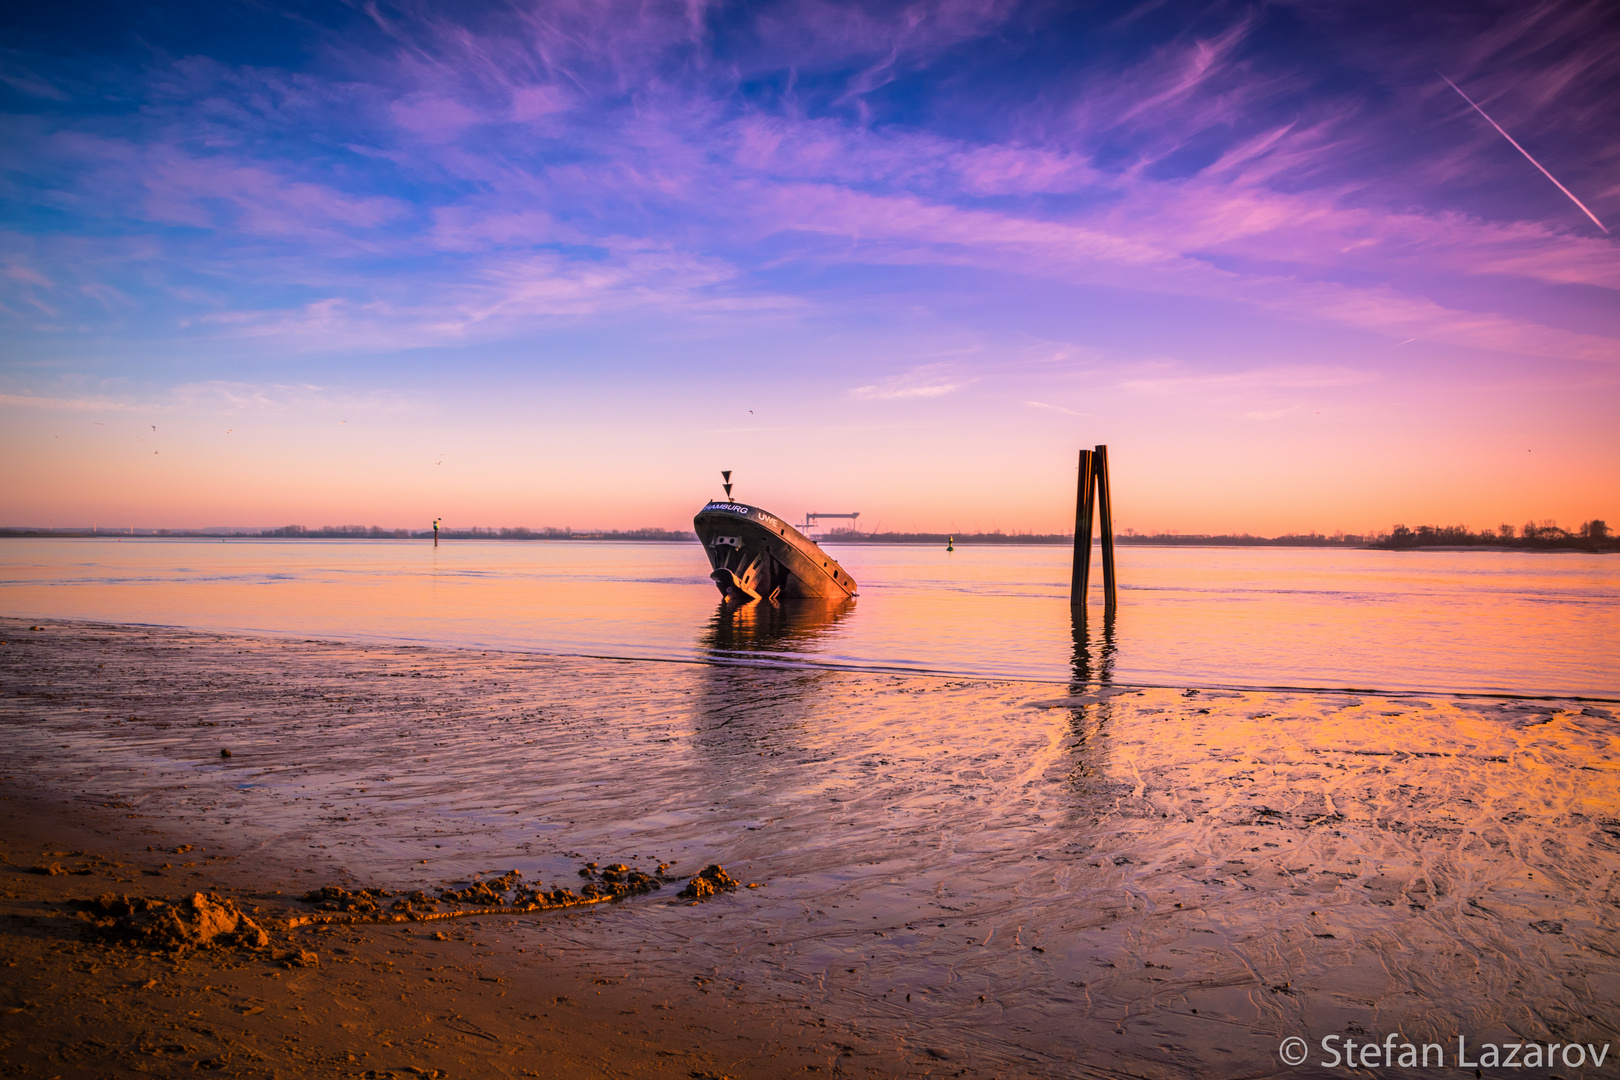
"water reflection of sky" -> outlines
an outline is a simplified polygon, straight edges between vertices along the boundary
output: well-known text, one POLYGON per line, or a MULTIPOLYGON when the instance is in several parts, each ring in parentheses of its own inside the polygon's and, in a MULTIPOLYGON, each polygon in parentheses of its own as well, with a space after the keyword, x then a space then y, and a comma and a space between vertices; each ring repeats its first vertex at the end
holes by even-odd
POLYGON ((722 609, 695 544, 454 542, 435 550, 420 542, 219 541, 127 540, 9 541, 0 550, 0 609, 11 614, 583 655, 792 664, 1163 685, 1283 686, 1620 696, 1620 561, 1600 555, 1490 552, 1426 553, 1277 549, 1121 548, 1121 598, 1117 617, 1107 622, 1098 603, 1076 624, 1067 602, 1068 551, 1057 547, 999 547, 843 546, 836 554, 862 585, 856 601, 836 610, 722 609))

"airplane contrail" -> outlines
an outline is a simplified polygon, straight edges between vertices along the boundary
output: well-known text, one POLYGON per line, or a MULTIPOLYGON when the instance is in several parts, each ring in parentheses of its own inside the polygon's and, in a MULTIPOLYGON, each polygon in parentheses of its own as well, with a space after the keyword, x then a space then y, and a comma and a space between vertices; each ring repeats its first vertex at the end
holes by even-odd
POLYGON ((1583 211, 1606 234, 1610 232, 1592 211, 1535 159, 1458 86, 1442 73, 1436 72, 1494 128, 1583 211))

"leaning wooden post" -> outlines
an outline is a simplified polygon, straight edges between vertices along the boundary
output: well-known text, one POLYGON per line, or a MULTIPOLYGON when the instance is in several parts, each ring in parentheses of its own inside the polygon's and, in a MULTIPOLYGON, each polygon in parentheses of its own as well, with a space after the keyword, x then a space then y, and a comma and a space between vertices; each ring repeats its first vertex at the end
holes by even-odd
POLYGON ((1084 612, 1086 605, 1090 566, 1095 484, 1093 451, 1082 449, 1079 453, 1078 481, 1073 562, 1071 582, 1071 608, 1084 612))
POLYGON ((1097 445, 1093 454, 1093 465, 1102 552, 1103 578, 1106 608, 1112 610, 1117 605, 1117 592, 1115 566, 1114 537, 1112 521, 1106 445, 1097 445))

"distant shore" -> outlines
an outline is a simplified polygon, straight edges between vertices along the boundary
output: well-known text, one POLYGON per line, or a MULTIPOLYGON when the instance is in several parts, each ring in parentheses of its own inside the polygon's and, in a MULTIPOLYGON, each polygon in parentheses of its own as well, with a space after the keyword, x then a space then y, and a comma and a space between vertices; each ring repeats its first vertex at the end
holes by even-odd
MULTIPOLYGON (((1430 542, 1408 537, 1304 534, 1268 537, 1245 534, 1131 534, 1115 535, 1115 545, 1134 547, 1254 547, 1451 552, 1561 552, 1620 553, 1620 540, 1607 537, 1596 540, 1577 535, 1499 542, 1459 543, 1449 538, 1430 542)), ((35 539, 316 540, 394 540, 433 541, 433 532, 371 528, 280 529, 260 531, 141 529, 121 531, 0 527, 0 539, 35 539)), ((839 531, 813 538, 819 543, 844 545, 1067 546, 1074 544, 1073 534, 1000 533, 855 533, 839 531)), ((442 541, 696 543, 695 533, 649 528, 632 530, 590 531, 508 529, 444 530, 438 538, 442 541)))
MULTIPOLYGON (((434 540, 431 532, 401 530, 366 532, 311 530, 295 534, 281 531, 247 532, 153 529, 115 532, 106 530, 0 528, 0 539, 180 539, 241 540, 434 540)), ((866 545, 933 545, 984 546, 988 545, 1067 546, 1074 544, 1073 534, 978 533, 894 533, 880 534, 839 532, 812 537, 819 543, 866 545)), ((621 532, 549 532, 521 530, 441 531, 440 541, 459 540, 529 542, 609 542, 696 543, 695 533, 665 530, 644 529, 621 532)), ((1275 546, 1357 548, 1369 546, 1358 537, 1353 543, 1330 538, 1230 536, 1127 535, 1115 537, 1116 544, 1142 546, 1275 546)))

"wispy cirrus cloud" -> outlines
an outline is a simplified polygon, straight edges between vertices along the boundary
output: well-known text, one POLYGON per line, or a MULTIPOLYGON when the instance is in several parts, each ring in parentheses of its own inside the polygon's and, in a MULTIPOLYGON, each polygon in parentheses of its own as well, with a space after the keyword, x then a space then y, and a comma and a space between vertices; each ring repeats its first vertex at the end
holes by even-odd
POLYGON ((42 387, 40 393, 0 394, 0 408, 46 412, 232 415, 254 413, 282 413, 303 415, 313 412, 341 412, 346 415, 386 414, 412 410, 420 406, 411 396, 392 391, 298 383, 259 383, 216 379, 182 384, 167 388, 111 387, 42 387))
POLYGON ((15 409, 46 410, 76 412, 128 411, 137 408, 131 403, 110 398, 94 397, 55 397, 35 395, 0 394, 0 407, 15 409))
MULTIPOLYGON (((1620 289, 1613 245, 1532 218, 1491 218, 1382 193, 1383 178, 1346 167, 1381 136, 1363 96, 1320 90, 1309 67, 1257 51, 1261 14, 1211 20, 1147 49, 1123 48, 1041 86, 1049 100, 980 104, 969 74, 931 82, 931 65, 987 47, 1005 50, 1042 16, 1019 4, 961 3, 889 9, 827 4, 770 4, 728 21, 706 5, 570 3, 516 7, 469 20, 428 7, 371 13, 377 40, 333 45, 323 73, 250 70, 192 56, 151 77, 143 107, 118 125, 69 113, 18 131, 27 152, 13 166, 51 210, 145 234, 166 278, 208 283, 162 286, 176 326, 239 336, 390 344, 521 334, 546 319, 606 317, 617 311, 802 310, 850 302, 829 292, 790 298, 772 272, 785 263, 848 274, 870 266, 935 267, 1224 303, 1303 323, 1585 361, 1612 358, 1614 339, 1573 325, 1458 301, 1480 274, 1603 290, 1620 289), (910 97, 1001 123, 872 122, 910 97)), ((97 281, 53 245, 114 244, 90 231, 45 233, 4 309, 56 327, 85 312, 75 299, 142 295, 129 261, 103 260, 97 281)), ((1539 74, 1530 97, 1544 105, 1601 69, 1602 49, 1587 42, 1571 61, 1539 74)), ((1591 6, 1569 4, 1514 24, 1546 47, 1578 38, 1591 6)), ((1495 62, 1527 67, 1531 56, 1500 31, 1457 60, 1460 71, 1495 62)), ((1429 161, 1478 151, 1463 131, 1429 161)), ((1450 165, 1436 165, 1424 184, 1448 183, 1450 165)), ((1116 25, 1146 27, 1151 12, 1116 25)))
POLYGON ((1243 418, 1258 421, 1273 421, 1301 411, 1299 406, 1290 406, 1282 408, 1269 410, 1256 410, 1245 412, 1243 418))
POLYGON ((1123 379, 1120 385, 1126 390, 1149 394, 1175 394, 1284 389, 1291 390, 1348 387, 1376 381, 1378 376, 1375 372, 1336 367, 1298 365, 1296 366, 1260 368, 1231 372, 1202 373, 1185 371, 1123 379))
POLYGON ((1058 413, 1071 416, 1081 416, 1088 415, 1060 406, 1038 401, 1025 401, 1023 404, 1027 407, 1058 413))
POLYGON ((391 414, 419 410, 422 404, 416 397, 398 391, 348 386, 301 383, 259 383, 216 379, 178 385, 157 399, 163 409, 179 412, 201 411, 220 414, 245 413, 283 413, 303 415, 316 412, 339 413, 348 416, 391 414))
MULTIPOLYGON (((1309 467, 1332 464, 1331 420, 1378 418, 1400 487, 1422 482, 1415 463, 1507 427, 1602 432, 1620 354, 1619 251, 1434 75, 1442 67, 1604 221, 1620 218, 1619 44, 1598 0, 1551 0, 1533 5, 1413 4, 1395 13, 1349 4, 1209 5, 1187 0, 1109 0, 1081 7, 1028 0, 760 0, 473 0, 461 5, 235 7, 229 27, 172 27, 170 5, 111 7, 95 35, 41 34, 5 52, 0 162, 0 382, 6 411, 36 424, 146 421, 129 410, 264 415, 267 429, 357 409, 433 412, 435 429, 488 440, 491 414, 522 385, 549 403, 569 394, 591 420, 559 454, 634 449, 640 478, 654 441, 693 448, 697 395, 742 385, 767 428, 802 435, 840 409, 871 415, 838 444, 850 459, 884 453, 891 421, 960 426, 985 478, 1024 469, 1083 428, 1161 461, 1186 461, 1223 437, 1271 448, 1251 460, 1292 463, 1304 424, 1323 437, 1309 467)), ((1006 485, 954 468, 935 509, 1007 499, 1006 485)), ((893 486, 926 492, 933 479, 893 441, 893 486)), ((492 457, 486 477, 533 451, 526 436, 492 457)), ((88 488, 71 469, 40 483, 42 494, 88 488)), ((1615 468, 1603 446, 1558 475, 1615 468)), ((1273 529, 1254 519, 1210 526, 1273 529)))
POLYGON ((977 380, 963 375, 958 364, 932 364, 914 367, 903 373, 885 378, 875 383, 851 388, 846 394, 858 400, 895 400, 940 398, 962 389, 977 380))

